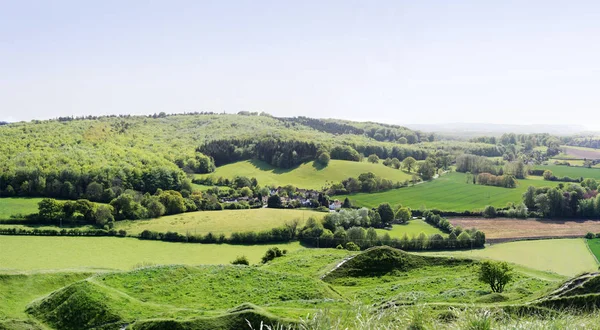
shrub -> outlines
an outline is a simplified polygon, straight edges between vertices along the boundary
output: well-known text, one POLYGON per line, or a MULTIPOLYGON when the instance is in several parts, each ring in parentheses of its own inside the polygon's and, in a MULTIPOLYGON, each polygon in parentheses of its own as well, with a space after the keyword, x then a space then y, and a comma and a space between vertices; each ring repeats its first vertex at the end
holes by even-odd
POLYGON ((344 247, 340 244, 339 243, 336 247, 336 249, 344 249, 344 247))
POLYGON ((512 272, 512 268, 505 262, 483 261, 479 270, 479 281, 490 285, 491 290, 496 293, 500 293, 503 292, 505 285, 513 279, 512 272))
POLYGON ((360 251, 360 247, 353 242, 348 242, 346 245, 346 249, 349 251, 360 251))
POLYGON ((497 215, 495 207, 494 207, 490 205, 486 206, 483 212, 483 216, 486 218, 493 218, 497 215))
POLYGON ((585 236, 586 239, 591 239, 595 238, 596 235, 594 233, 590 232, 588 232, 585 236))
POLYGON ((283 256, 286 253, 284 253, 277 247, 273 247, 268 250, 262 258, 262 263, 266 263, 270 261, 275 259, 275 258, 283 256))
POLYGON ((249 265, 249 262, 246 256, 239 256, 231 262, 231 264, 236 265, 249 265))

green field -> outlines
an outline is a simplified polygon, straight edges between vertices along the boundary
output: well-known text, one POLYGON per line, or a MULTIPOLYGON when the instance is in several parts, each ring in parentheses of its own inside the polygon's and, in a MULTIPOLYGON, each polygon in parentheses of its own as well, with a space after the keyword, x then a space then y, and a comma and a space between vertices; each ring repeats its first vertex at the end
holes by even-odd
POLYGON ((595 256, 597 261, 599 261, 600 263, 600 238, 595 238, 597 239, 587 240, 586 241, 591 251, 595 256))
POLYGON ((287 209, 279 209, 259 208, 261 209, 237 210, 207 211, 193 212, 161 217, 157 219, 148 220, 120 221, 116 223, 116 229, 124 229, 130 234, 136 235, 145 230, 161 232, 173 231, 183 234, 206 234, 210 232, 214 234, 223 234, 228 235, 233 232, 254 231, 269 230, 274 228, 283 226, 286 221, 295 219, 299 219, 302 223, 310 217, 319 219, 323 218, 326 213, 309 210, 287 209))
POLYGON ((0 219, 8 219, 12 215, 21 214, 25 215, 35 213, 38 211, 38 204, 43 198, 10 198, 0 198, 0 219))
POLYGON ((587 248, 583 239, 553 239, 549 240, 521 241, 497 244, 479 250, 463 251, 441 252, 427 252, 424 254, 445 255, 472 258, 492 259, 505 261, 531 268, 543 271, 548 271, 567 276, 574 276, 584 272, 594 271, 598 269, 597 263, 587 248))
POLYGON ((292 169, 286 169, 276 168, 264 162, 256 160, 243 161, 218 167, 215 172, 207 175, 202 175, 199 177, 208 176, 231 178, 238 176, 245 176, 250 178, 255 177, 260 185, 279 186, 284 186, 290 184, 300 188, 311 189, 321 189, 329 183, 336 183, 341 181, 350 177, 358 177, 361 173, 371 172, 378 176, 397 182, 398 181, 403 182, 411 179, 413 174, 409 173, 379 164, 374 164, 366 162, 357 162, 337 160, 331 160, 328 166, 324 167, 312 162, 308 162, 292 169))
POLYGON ((537 169, 550 170, 555 176, 560 177, 581 178, 579 177, 588 178, 600 179, 600 169, 596 168, 587 168, 575 166, 553 165, 539 165, 534 167, 537 169))
POLYGON ((435 180, 414 186, 397 189, 379 193, 362 193, 346 196, 336 196, 341 200, 348 196, 355 206, 375 207, 381 203, 387 202, 392 205, 399 204, 415 209, 436 209, 458 211, 483 209, 487 205, 492 205, 498 207, 504 207, 509 202, 521 202, 524 191, 531 185, 536 187, 547 186, 555 186, 559 183, 545 181, 534 178, 519 181, 519 186, 515 188, 505 188, 470 184, 466 184, 466 174, 454 172, 442 176, 435 180))
POLYGON ((419 235, 421 233, 428 235, 439 234, 443 236, 448 236, 437 228, 432 226, 429 224, 422 220, 411 220, 406 224, 397 224, 393 225, 391 230, 385 229, 376 229, 378 235, 384 235, 385 233, 389 234, 391 238, 401 238, 405 233, 410 237, 419 235))
POLYGON ((238 256, 246 255, 252 264, 259 262, 267 249, 274 246, 293 251, 302 248, 298 243, 248 246, 238 245, 214 244, 171 243, 156 241, 146 241, 132 238, 94 237, 50 237, 28 236, 0 236, 0 245, 2 249, 0 255, 0 271, 58 270, 87 269, 117 269, 126 270, 140 264, 147 263, 159 265, 164 264, 182 264, 189 265, 212 264, 227 264, 238 256))

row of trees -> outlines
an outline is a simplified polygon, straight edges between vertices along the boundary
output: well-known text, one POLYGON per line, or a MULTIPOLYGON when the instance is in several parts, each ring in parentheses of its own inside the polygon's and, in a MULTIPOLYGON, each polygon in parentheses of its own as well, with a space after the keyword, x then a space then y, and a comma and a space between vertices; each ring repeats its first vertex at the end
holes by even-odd
POLYGON ((496 176, 489 173, 481 173, 477 175, 477 184, 482 185, 486 185, 502 187, 509 188, 515 188, 517 183, 516 179, 512 175, 508 175, 496 176))
MULTIPOLYGON (((538 188, 530 186, 523 195, 523 204, 530 210, 534 210, 541 216, 553 218, 558 217, 567 217, 600 218, 600 197, 597 190, 586 187, 576 184, 571 184, 565 185, 561 183, 558 187, 548 187, 538 188)), ((598 189, 598 183, 587 182, 587 184, 598 189)))
POLYGON ((379 177, 370 172, 360 174, 358 178, 349 178, 344 180, 340 183, 333 184, 328 188, 327 193, 330 195, 340 195, 351 194, 361 192, 365 192, 370 193, 384 191, 399 188, 408 185, 408 182, 402 183, 379 177))

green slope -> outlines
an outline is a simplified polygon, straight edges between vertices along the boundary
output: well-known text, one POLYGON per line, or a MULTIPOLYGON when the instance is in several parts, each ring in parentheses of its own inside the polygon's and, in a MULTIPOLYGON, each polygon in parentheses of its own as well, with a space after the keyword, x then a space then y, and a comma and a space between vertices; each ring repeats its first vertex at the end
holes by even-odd
POLYGON ((412 178, 412 174, 379 164, 374 164, 366 162, 356 162, 337 160, 331 160, 328 166, 323 167, 313 162, 308 162, 292 169, 284 169, 276 168, 264 162, 256 160, 243 161, 219 167, 214 173, 200 176, 201 177, 208 176, 230 178, 237 176, 245 176, 250 178, 255 177, 261 185, 282 186, 290 184, 300 188, 311 189, 321 189, 329 183, 334 183, 339 182, 350 177, 358 177, 361 173, 371 172, 378 176, 394 181, 398 181, 403 182, 412 178))
POLYGON ((522 202, 522 195, 530 185, 538 187, 547 186, 555 186, 559 183, 533 179, 519 180, 519 186, 513 189, 470 184, 466 184, 466 174, 454 172, 445 175, 435 180, 414 186, 392 190, 385 192, 368 194, 362 193, 346 196, 337 196, 338 200, 349 197, 353 204, 357 206, 374 207, 384 202, 388 202, 393 205, 398 204, 415 209, 436 209, 458 211, 483 209, 487 205, 492 205, 498 207, 504 207, 509 202, 522 202))
POLYGON ((581 178, 579 177, 588 178, 600 179, 600 168, 589 168, 574 166, 552 165, 539 165, 534 167, 537 169, 550 170, 555 176, 560 177, 581 178))

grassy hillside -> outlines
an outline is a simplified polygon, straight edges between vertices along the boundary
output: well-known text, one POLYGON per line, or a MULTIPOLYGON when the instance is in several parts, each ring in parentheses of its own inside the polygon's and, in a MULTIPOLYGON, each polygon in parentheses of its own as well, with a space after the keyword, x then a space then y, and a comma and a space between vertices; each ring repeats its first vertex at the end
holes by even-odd
POLYGON ((308 162, 292 169, 282 169, 276 168, 264 162, 256 160, 249 161, 243 161, 218 167, 215 172, 204 176, 212 176, 217 177, 232 178, 236 176, 244 176, 256 178, 261 185, 282 186, 290 184, 300 188, 311 189, 321 189, 329 183, 336 183, 341 181, 350 177, 358 177, 361 173, 371 172, 378 176, 395 181, 403 182, 412 178, 412 174, 379 164, 374 164, 366 162, 357 162, 337 160, 331 160, 328 166, 324 167, 313 162, 308 162))
POLYGON ((306 221, 310 216, 321 220, 326 213, 311 211, 312 210, 277 209, 259 208, 261 209, 193 212, 161 217, 161 218, 149 220, 119 221, 116 225, 116 229, 124 229, 130 234, 138 234, 144 230, 150 230, 160 232, 174 231, 183 234, 189 233, 192 234, 206 234, 210 232, 214 234, 223 234, 228 235, 233 232, 269 230, 273 228, 280 227, 284 225, 286 221, 298 219, 302 222, 306 221))
POLYGON ((585 178, 589 178, 600 179, 600 169, 596 168, 588 168, 573 166, 551 165, 539 165, 534 167, 537 169, 541 169, 548 170, 552 171, 555 176, 559 177, 563 177, 565 176, 573 178, 578 178, 582 177, 585 178))
POLYGON ((12 215, 21 214, 25 215, 35 213, 37 213, 38 209, 38 204, 43 198, 0 198, 0 219, 8 219, 12 215))
POLYGON ((268 248, 274 246, 292 251, 302 248, 298 243, 270 245, 255 245, 251 246, 218 244, 171 243, 156 241, 145 241, 132 238, 92 237, 50 237, 28 236, 0 236, 0 245, 2 249, 0 256, 0 271, 15 270, 32 270, 107 269, 117 269, 126 270, 141 264, 184 264, 188 265, 211 264, 227 264, 238 256, 246 255, 251 263, 258 263, 268 248))
POLYGON ((574 276, 584 272, 594 271, 598 269, 597 263, 587 248, 583 239, 555 239, 551 240, 524 241, 495 244, 484 249, 468 251, 436 252, 428 252, 424 254, 447 255, 461 257, 492 259, 506 261, 542 271, 548 271, 567 276, 574 276))
POLYGON ((432 181, 410 187, 370 194, 362 193, 346 196, 337 196, 341 199, 349 197, 353 204, 358 206, 375 207, 381 203, 388 202, 393 205, 398 204, 415 209, 436 209, 460 211, 482 209, 487 205, 492 205, 498 207, 504 207, 509 202, 520 202, 525 191, 529 185, 538 187, 545 186, 555 186, 559 183, 533 179, 519 180, 518 188, 507 188, 477 185, 466 183, 466 175, 462 173, 452 172, 432 181))

